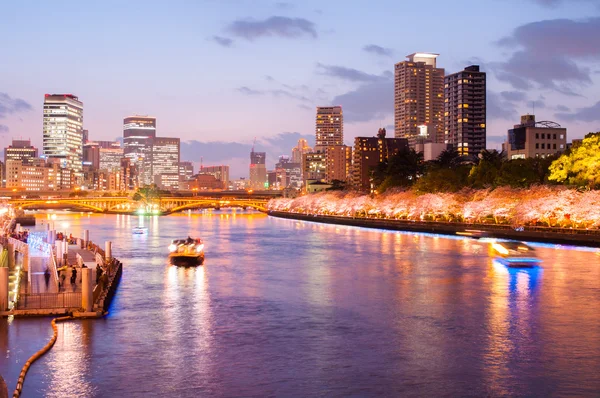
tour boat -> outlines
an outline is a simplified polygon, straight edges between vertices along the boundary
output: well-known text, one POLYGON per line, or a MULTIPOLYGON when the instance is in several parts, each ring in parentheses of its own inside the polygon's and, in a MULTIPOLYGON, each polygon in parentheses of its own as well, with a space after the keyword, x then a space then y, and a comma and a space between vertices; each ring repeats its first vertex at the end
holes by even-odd
POLYGON ((147 228, 145 227, 134 227, 132 231, 133 234, 146 234, 147 232, 147 228))
POLYGON ((172 263, 178 265, 202 265, 204 261, 204 244, 202 239, 189 237, 185 239, 179 239, 173 240, 169 246, 169 258, 172 263))
POLYGON ((536 267, 541 261, 539 258, 535 257, 535 249, 522 242, 510 241, 499 242, 497 241, 492 243, 492 248, 498 256, 497 260, 506 266, 511 267, 536 267))

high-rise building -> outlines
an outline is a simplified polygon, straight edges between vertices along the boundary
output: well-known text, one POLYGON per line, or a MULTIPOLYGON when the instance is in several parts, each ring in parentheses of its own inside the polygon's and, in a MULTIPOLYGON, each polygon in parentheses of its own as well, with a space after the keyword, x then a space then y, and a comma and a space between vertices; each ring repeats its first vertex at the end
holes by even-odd
POLYGON ((399 138, 386 138, 386 132, 385 128, 380 128, 376 137, 356 137, 354 146, 353 161, 352 182, 353 186, 362 191, 371 192, 376 188, 372 186, 372 173, 379 163, 387 160, 399 152, 409 148, 407 139, 399 138))
POLYGON ((180 138, 162 137, 155 137, 152 141, 152 146, 151 157, 152 161, 151 168, 151 174, 153 178, 153 182, 161 189, 178 189, 179 185, 180 142, 180 138))
POLYGON ((303 174, 303 185, 306 189, 307 185, 307 182, 312 180, 317 181, 325 181, 327 177, 327 160, 325 150, 320 152, 311 152, 304 155, 302 166, 303 174))
POLYGON ((75 96, 71 94, 46 94, 44 99, 43 112, 43 154, 48 159, 57 159, 60 163, 60 168, 71 170, 76 180, 82 180, 83 152, 83 103, 75 96))
POLYGON ((395 64, 395 99, 394 103, 395 113, 395 138, 407 138, 411 146, 415 146, 419 133, 424 130, 421 126, 426 126, 434 130, 436 142, 444 142, 444 69, 437 68, 436 61, 438 54, 426 53, 415 53, 407 56, 407 60, 395 64))
POLYGON ((267 182, 266 157, 266 152, 255 152, 254 148, 250 154, 250 166, 249 173, 250 187, 254 189, 264 189, 267 182))
POLYGON ((331 183, 335 180, 347 182, 351 172, 352 160, 352 147, 344 145, 332 145, 325 147, 326 161, 326 168, 325 183, 331 183))
POLYGON ((120 170, 121 166, 121 160, 124 156, 123 148, 118 147, 108 148, 104 148, 100 147, 99 150, 99 169, 108 171, 113 172, 120 170))
POLYGON ((194 167, 192 162, 188 161, 183 161, 179 163, 179 169, 180 181, 183 182, 188 180, 192 178, 194 174, 194 167))
POLYGON ((12 144, 5 148, 4 155, 4 164, 6 164, 8 160, 15 160, 22 161, 26 163, 31 159, 38 157, 38 149, 31 145, 30 140, 16 140, 12 139, 12 144))
POLYGON ((139 186, 154 184, 152 169, 152 142, 156 135, 156 118, 145 116, 131 116, 124 118, 123 133, 123 142, 124 156, 130 159, 135 166, 138 172, 139 186))
POLYGON ((444 142, 451 145, 462 155, 476 155, 486 148, 486 72, 481 72, 479 66, 472 65, 459 72, 445 77, 445 127, 444 142))
POLYGON ((317 150, 321 147, 332 145, 343 145, 343 114, 341 106, 332 106, 330 107, 317 107, 316 120, 316 145, 315 150, 317 150))
POLYGON ((506 146, 508 159, 522 159, 536 157, 541 157, 543 158, 563 152, 567 146, 567 129, 562 127, 557 123, 549 121, 544 121, 536 122, 535 115, 525 115, 521 117, 521 123, 514 126, 514 128, 508 131, 508 142, 506 146))
POLYGON ((305 139, 300 139, 299 138, 298 143, 296 146, 292 148, 292 155, 291 162, 301 164, 302 162, 303 155, 306 153, 312 152, 313 150, 308 144, 307 140, 305 139))
POLYGON ((203 166, 200 171, 200 173, 213 175, 216 179, 222 183, 222 188, 227 189, 229 182, 229 165, 219 165, 217 166, 203 166))

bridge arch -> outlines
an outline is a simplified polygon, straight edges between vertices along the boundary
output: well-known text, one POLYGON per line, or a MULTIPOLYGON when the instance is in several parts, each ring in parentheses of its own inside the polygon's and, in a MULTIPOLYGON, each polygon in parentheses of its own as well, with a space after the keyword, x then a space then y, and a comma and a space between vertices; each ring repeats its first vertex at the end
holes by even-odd
POLYGON ((52 208, 52 205, 70 205, 74 207, 89 209, 96 212, 104 212, 105 209, 88 203, 70 200, 62 200, 44 201, 40 200, 28 201, 10 201, 9 203, 16 207, 23 209, 30 208, 38 206, 52 208))
POLYGON ((264 203, 260 202, 251 202, 231 200, 224 202, 220 201, 208 200, 197 200, 192 202, 180 205, 164 210, 165 211, 171 213, 179 212, 184 210, 198 208, 208 208, 215 207, 215 203, 219 207, 242 207, 244 208, 249 207, 262 212, 266 212, 266 200, 264 203))

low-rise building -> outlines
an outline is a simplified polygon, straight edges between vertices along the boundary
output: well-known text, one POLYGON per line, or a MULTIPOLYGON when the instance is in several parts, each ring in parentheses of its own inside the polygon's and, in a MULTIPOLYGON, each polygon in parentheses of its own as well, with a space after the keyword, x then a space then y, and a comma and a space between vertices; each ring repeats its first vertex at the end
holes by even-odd
POLYGON ((520 159, 536 157, 545 157, 561 153, 567 148, 567 129, 562 127, 557 123, 549 121, 544 121, 536 122, 535 115, 525 115, 521 117, 521 123, 508 131, 508 141, 506 147, 508 159, 520 159))

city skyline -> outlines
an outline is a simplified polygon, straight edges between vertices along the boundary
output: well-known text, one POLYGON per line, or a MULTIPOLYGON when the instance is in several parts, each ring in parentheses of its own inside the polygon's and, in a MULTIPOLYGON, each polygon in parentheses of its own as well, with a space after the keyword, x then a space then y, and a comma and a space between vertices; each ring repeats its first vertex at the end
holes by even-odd
POLYGON ((3 148, 14 138, 31 139, 33 145, 42 148, 42 95, 51 92, 74 93, 85 105, 84 127, 95 140, 111 140, 121 136, 123 118, 134 113, 155 115, 160 136, 181 137, 182 160, 193 161, 197 168, 200 155, 210 164, 230 164, 232 177, 245 176, 253 137, 258 136, 256 150, 266 151, 270 170, 280 154, 289 155, 300 137, 314 145, 314 111, 317 106, 341 105, 344 110, 345 144, 352 145, 355 136, 370 136, 383 126, 393 135, 393 64, 403 61, 406 55, 424 50, 441 54, 436 62, 448 74, 457 73, 472 64, 479 64, 488 75, 488 148, 498 148, 519 115, 535 112, 538 120, 553 120, 568 128, 570 140, 597 130, 600 117, 598 87, 599 71, 593 66, 598 57, 599 17, 600 11, 593 1, 565 2, 527 2, 508 1, 471 4, 468 15, 461 15, 452 4, 433 2, 440 16, 427 16, 439 28, 419 30, 419 35, 408 34, 420 23, 417 17, 423 13, 418 4, 401 7, 382 1, 380 9, 363 11, 360 6, 344 5, 344 19, 327 17, 337 5, 307 1, 301 5, 265 1, 257 3, 245 1, 203 2, 203 7, 178 3, 169 7, 159 4, 141 9, 134 2, 114 7, 84 4, 79 11, 59 10, 65 14, 78 13, 73 23, 86 25, 69 56, 78 67, 66 68, 43 63, 56 57, 38 38, 53 24, 43 17, 54 13, 50 5, 3 4, 2 10, 7 19, 0 32, 13 39, 5 46, 6 61, 0 67, 0 129, 3 148), (141 22, 128 21, 138 32, 121 29, 103 30, 106 25, 116 24, 133 9, 142 14, 141 22), (200 15, 211 21, 200 28, 191 22, 200 15), (392 24, 398 18, 396 10, 414 23, 392 24), (357 24, 371 27, 360 34, 354 31, 357 24), (161 22, 161 32, 152 32, 152 24, 161 22), (228 117, 232 106, 237 109, 235 118, 228 117), (470 34, 468 43, 455 39, 470 34), (443 34, 448 25, 453 27, 451 35, 443 34), (150 57, 158 58, 155 64, 148 64, 150 57), (268 108, 269 115, 259 112, 268 108))

